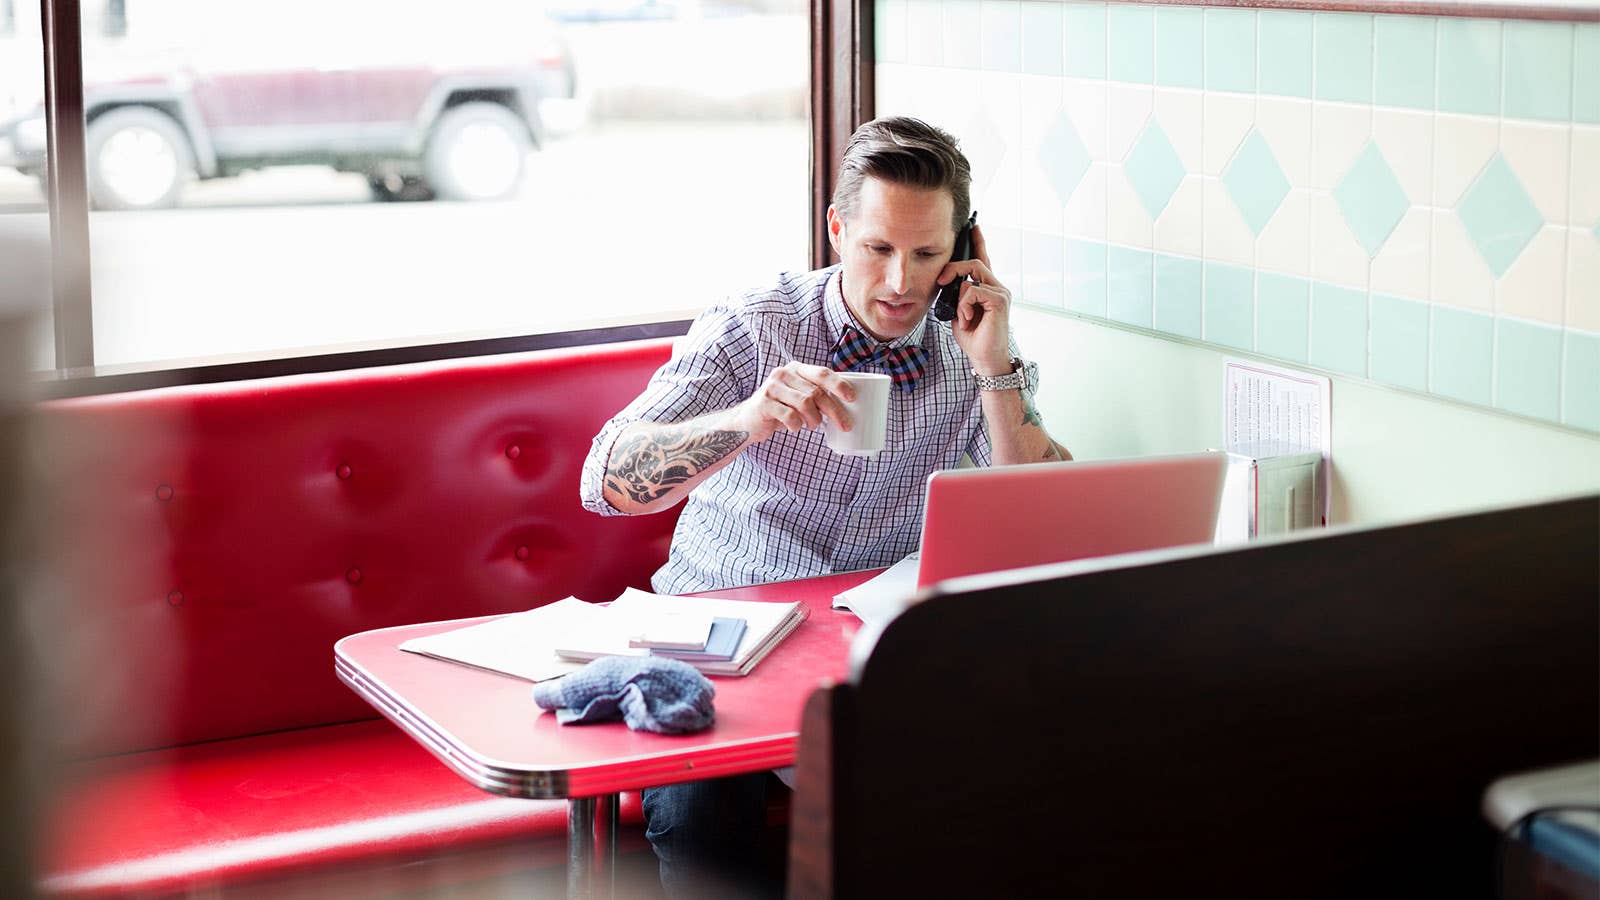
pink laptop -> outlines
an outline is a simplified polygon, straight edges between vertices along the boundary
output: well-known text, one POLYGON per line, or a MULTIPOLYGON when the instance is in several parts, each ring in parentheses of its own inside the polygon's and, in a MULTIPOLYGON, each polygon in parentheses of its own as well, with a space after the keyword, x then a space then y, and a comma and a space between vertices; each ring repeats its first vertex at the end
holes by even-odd
POLYGON ((1225 472, 1226 453, 1215 452, 1097 461, 1081 461, 949 470, 933 473, 928 481, 917 585, 921 587, 957 576, 1143 550, 1213 541, 1225 472))

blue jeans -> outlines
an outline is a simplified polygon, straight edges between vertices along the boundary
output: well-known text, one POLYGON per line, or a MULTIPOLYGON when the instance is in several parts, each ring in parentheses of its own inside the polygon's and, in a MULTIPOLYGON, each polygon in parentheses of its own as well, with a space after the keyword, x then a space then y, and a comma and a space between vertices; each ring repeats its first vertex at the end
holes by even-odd
POLYGON ((783 889, 781 873, 767 872, 761 844, 765 823, 765 804, 770 772, 759 773, 645 789, 642 793, 647 838, 658 858, 662 886, 669 898, 719 898, 780 897, 783 889))

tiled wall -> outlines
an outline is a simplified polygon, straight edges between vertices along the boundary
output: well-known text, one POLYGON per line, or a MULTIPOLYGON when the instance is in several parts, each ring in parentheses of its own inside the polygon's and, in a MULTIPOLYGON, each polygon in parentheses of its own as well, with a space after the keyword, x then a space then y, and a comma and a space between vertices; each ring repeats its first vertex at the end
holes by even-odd
POLYGON ((956 132, 974 165, 975 205, 994 246, 993 261, 1022 302, 1199 341, 1600 433, 1600 24, 1025 0, 876 0, 877 112, 918 115, 956 132))

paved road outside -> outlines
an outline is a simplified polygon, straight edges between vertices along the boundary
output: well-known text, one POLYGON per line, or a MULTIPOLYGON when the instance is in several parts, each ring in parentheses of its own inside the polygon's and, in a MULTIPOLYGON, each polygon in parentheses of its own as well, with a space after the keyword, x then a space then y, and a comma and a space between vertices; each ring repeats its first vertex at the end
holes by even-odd
MULTIPOLYGON (((392 342, 476 333, 494 335, 563 330, 665 310, 695 311, 725 294, 807 265, 808 131, 804 120, 749 123, 615 124, 566 135, 530 156, 530 171, 519 199, 496 204, 371 202, 364 178, 313 167, 270 170, 190 186, 179 210, 90 215, 96 363, 135 363, 368 342, 392 342)), ((39 200, 35 185, 13 173, 0 174, 0 214, 22 215, 39 200)), ((39 353, 48 367, 48 335, 41 329, 39 353)))

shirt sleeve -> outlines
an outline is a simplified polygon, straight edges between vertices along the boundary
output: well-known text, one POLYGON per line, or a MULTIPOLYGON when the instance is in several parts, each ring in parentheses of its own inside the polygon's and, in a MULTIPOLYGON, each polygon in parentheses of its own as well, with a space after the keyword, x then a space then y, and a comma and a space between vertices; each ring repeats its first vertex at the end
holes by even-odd
POLYGON ((669 361, 654 374, 642 394, 604 425, 593 441, 580 476, 580 499, 585 508, 602 515, 623 515, 603 497, 604 474, 613 448, 621 431, 636 422, 678 423, 736 405, 754 392, 755 345, 748 326, 736 311, 726 306, 715 306, 700 315, 669 361))
MULTIPOLYGON (((992 465, 992 449, 987 426, 980 415, 980 425, 967 449, 967 453, 975 466, 987 467, 992 465)), ((1035 361, 1023 360, 1023 369, 1026 374, 1026 387, 1022 390, 1025 407, 1034 405, 1039 376, 1039 366, 1035 361)), ((1009 353, 1014 358, 1020 358, 1020 350, 1012 338, 1009 342, 1009 353)))

